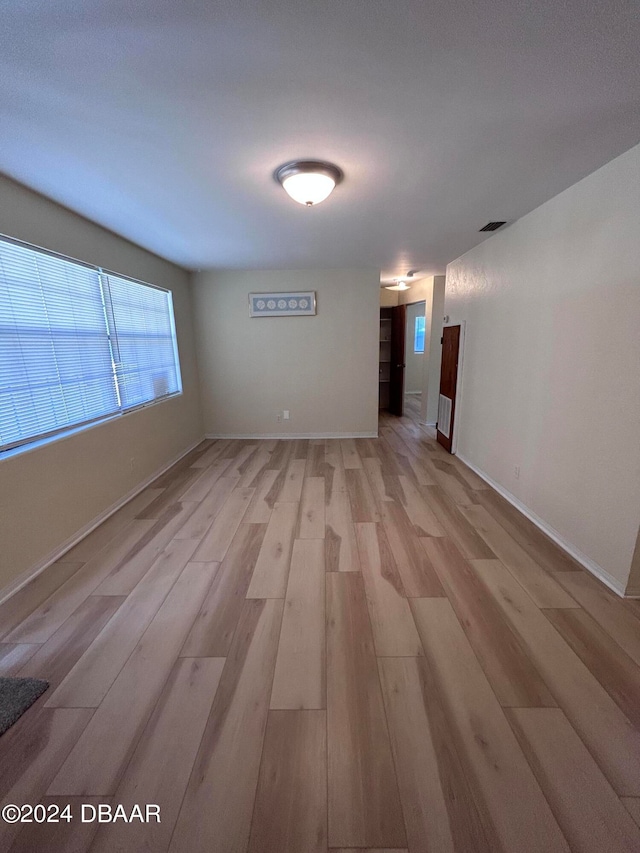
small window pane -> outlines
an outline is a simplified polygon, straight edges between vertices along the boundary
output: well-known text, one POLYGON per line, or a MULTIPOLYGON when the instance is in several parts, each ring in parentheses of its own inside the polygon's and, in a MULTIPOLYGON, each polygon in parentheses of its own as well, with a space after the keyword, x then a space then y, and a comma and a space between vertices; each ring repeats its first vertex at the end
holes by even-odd
POLYGON ((180 391, 181 387, 170 293, 108 274, 108 287, 111 299, 111 309, 116 332, 114 356, 121 399, 123 409, 129 409, 180 391))
POLYGON ((425 331, 425 316, 417 316, 415 320, 414 349, 414 353, 424 353, 425 331))

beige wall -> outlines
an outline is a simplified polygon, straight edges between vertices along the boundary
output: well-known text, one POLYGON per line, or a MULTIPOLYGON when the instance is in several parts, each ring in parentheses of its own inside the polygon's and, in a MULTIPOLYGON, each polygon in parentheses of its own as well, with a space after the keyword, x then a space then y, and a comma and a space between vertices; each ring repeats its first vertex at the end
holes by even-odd
POLYGON ((422 393, 423 385, 423 373, 425 361, 425 353, 415 353, 414 348, 415 326, 415 320, 418 315, 425 316, 425 302, 418 302, 407 305, 406 314, 405 357, 405 393, 422 393))
POLYGON ((396 307, 399 303, 399 291, 390 291, 384 287, 380 287, 380 307, 396 307))
POLYGON ((205 429, 208 435, 257 436, 290 435, 375 435, 377 431, 379 304, 379 272, 375 270, 342 270, 334 271, 244 271, 202 272, 194 278, 194 312, 205 429), (313 317, 249 318, 248 293, 297 290, 317 291, 317 315, 313 317), (277 421, 277 414, 288 408, 292 419, 277 421))
POLYGON ((0 232, 25 241, 171 289, 173 297, 184 393, 180 396, 32 450, 0 460, 0 589, 8 586, 20 576, 43 561, 87 525, 200 438, 202 431, 191 317, 191 304, 187 273, 4 177, 0 177, 0 232))
POLYGON ((622 592, 628 580, 638 529, 640 494, 640 151, 639 145, 467 253, 448 267, 445 312, 451 315, 451 323, 467 321, 460 407, 458 411, 458 453, 488 475, 583 556, 589 566, 622 592))

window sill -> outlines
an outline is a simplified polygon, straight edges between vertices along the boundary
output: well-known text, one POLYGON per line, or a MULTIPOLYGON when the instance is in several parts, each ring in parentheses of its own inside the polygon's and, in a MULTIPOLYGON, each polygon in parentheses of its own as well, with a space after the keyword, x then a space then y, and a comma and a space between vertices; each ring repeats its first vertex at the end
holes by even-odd
POLYGON ((83 433, 111 422, 120 420, 140 411, 163 403, 167 401, 183 395, 183 389, 175 393, 153 400, 122 412, 107 416, 89 424, 69 428, 51 435, 41 438, 37 438, 24 444, 0 452, 0 463, 16 456, 31 452, 58 441, 70 438, 78 434, 83 433))

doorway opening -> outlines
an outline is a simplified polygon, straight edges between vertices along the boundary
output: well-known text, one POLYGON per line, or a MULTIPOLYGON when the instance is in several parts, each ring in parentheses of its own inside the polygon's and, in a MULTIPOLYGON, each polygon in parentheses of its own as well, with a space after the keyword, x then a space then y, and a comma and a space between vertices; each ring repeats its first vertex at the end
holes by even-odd
POLYGON ((379 367, 379 410, 398 416, 403 415, 404 390, 405 322, 405 305, 389 307, 381 307, 380 312, 380 344, 379 367))
POLYGON ((406 305, 405 343, 404 366, 404 410, 413 412, 419 417, 422 404, 422 398, 424 383, 426 328, 426 319, 425 314, 426 304, 425 299, 417 302, 406 305))
POLYGON ((402 416, 407 407, 420 412, 422 405, 422 397, 424 385, 424 374, 429 337, 426 318, 426 302, 425 299, 412 303, 380 308, 379 400, 379 410, 397 416, 402 416))

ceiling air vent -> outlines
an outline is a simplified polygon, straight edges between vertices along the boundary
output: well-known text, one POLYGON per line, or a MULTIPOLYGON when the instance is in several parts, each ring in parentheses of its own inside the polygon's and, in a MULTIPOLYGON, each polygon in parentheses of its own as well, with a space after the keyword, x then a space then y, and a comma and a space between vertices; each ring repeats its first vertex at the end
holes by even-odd
POLYGON ((493 221, 488 223, 478 231, 481 232, 490 232, 495 231, 507 223, 504 221, 493 221))

